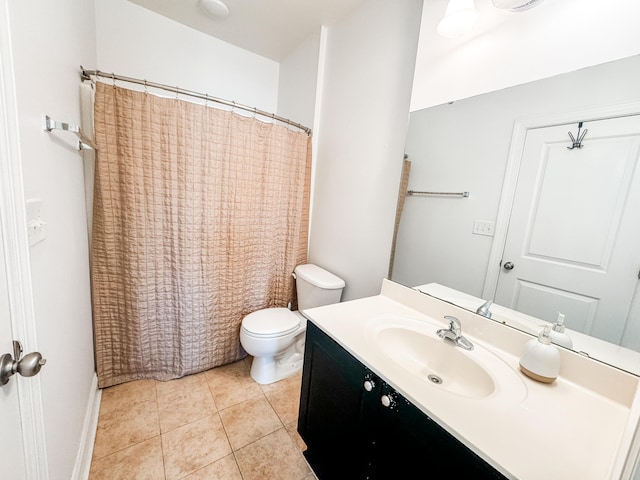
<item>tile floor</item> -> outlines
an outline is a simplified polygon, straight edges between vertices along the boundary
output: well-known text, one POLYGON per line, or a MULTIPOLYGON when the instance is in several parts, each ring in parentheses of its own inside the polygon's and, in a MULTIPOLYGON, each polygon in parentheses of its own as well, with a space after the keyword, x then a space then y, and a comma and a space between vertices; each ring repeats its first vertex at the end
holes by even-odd
POLYGON ((90 480, 296 480, 316 480, 301 453, 305 446, 296 431, 301 375, 297 375, 270 385, 258 385, 249 376, 250 358, 198 374, 167 382, 141 380, 103 389, 90 476, 90 480))

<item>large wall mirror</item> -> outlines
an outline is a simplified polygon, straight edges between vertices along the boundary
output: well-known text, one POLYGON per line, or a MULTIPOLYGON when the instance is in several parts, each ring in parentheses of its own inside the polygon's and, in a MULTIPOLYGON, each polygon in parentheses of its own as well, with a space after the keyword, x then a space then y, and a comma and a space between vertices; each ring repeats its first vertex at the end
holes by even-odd
POLYGON ((406 196, 397 232, 391 279, 474 310, 487 299, 494 300, 492 319, 508 323, 529 333, 538 333, 543 323, 553 323, 561 312, 574 349, 640 376, 640 56, 635 56, 417 111, 411 112, 405 152, 410 165, 407 190, 436 193, 406 196), (509 315, 511 309, 522 315, 509 315), (446 195, 466 192, 470 195, 446 195))

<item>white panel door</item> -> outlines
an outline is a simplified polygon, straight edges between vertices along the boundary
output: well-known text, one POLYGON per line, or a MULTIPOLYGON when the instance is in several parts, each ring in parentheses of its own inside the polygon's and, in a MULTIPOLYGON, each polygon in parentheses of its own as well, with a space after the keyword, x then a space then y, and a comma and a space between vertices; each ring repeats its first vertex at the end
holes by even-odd
POLYGON ((640 115, 584 123, 583 130, 588 129, 582 148, 568 149, 571 144, 568 133, 577 134, 577 124, 531 129, 527 133, 513 207, 503 255, 495 302, 550 322, 555 320, 559 311, 565 314, 567 327, 619 344, 623 334, 636 287, 640 265, 640 115))
MULTIPOLYGON (((25 460, 23 448, 23 441, 21 419, 17 393, 18 383, 14 375, 5 386, 0 386, 0 479, 22 480, 26 478, 25 460)), ((0 355, 7 353, 13 355, 11 317, 7 288, 7 280, 1 231, 0 232, 0 355)))

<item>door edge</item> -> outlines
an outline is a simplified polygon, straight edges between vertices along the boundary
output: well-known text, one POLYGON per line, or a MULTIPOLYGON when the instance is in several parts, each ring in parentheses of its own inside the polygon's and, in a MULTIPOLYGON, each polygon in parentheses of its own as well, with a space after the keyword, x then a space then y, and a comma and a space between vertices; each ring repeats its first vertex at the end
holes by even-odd
MULTIPOLYGON (((21 340, 26 348, 33 351, 37 350, 36 330, 24 199, 17 103, 15 89, 8 0, 0 0, 0 181, 0 219, 5 250, 5 258, 11 320, 11 326, 14 338, 21 340)), ((25 381, 13 380, 18 382, 17 390, 23 434, 23 447, 26 461, 25 466, 27 478, 35 480, 49 480, 46 448, 44 419, 40 379, 36 376, 25 381)))

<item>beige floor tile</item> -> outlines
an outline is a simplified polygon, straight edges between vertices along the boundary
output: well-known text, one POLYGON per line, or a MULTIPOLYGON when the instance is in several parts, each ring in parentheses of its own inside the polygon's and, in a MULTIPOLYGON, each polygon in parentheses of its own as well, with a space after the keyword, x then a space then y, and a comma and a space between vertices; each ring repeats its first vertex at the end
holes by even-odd
POLYGON ((234 455, 229 455, 203 468, 186 477, 185 480, 243 480, 236 462, 234 455))
POLYGON ((243 361, 246 365, 248 369, 250 369, 252 364, 253 358, 253 356, 249 355, 247 355, 243 360, 243 361))
POLYGON ((309 467, 284 428, 283 428, 235 452, 237 462, 244 480, 304 480, 311 472, 309 467))
POLYGON ((242 360, 234 363, 209 370, 205 372, 206 378, 213 396, 216 406, 220 410, 254 397, 264 395, 259 385, 251 378, 245 362, 242 360))
MULTIPOLYGON (((180 383, 181 388, 173 388, 170 393, 159 395, 157 399, 161 432, 164 433, 202 418, 210 415, 216 412, 216 407, 211 393, 207 384, 202 376, 203 382, 194 382, 180 383)), ((169 389, 163 388, 163 392, 169 392, 169 389)))
POLYGON ((251 356, 237 362, 201 373, 165 382, 146 380, 131 382, 103 390, 101 407, 90 480, 114 479, 151 480, 178 479, 199 480, 317 480, 300 453, 306 447, 296 430, 301 378, 301 373, 270 385, 258 385, 250 376, 251 356))
POLYGON ((147 401, 155 400, 156 396, 155 380, 139 380, 121 384, 103 389, 100 408, 100 414, 108 413, 115 410, 132 407, 133 405, 147 401))
POLYGON ((292 439, 294 443, 301 452, 305 451, 307 447, 304 441, 297 431, 297 420, 296 420, 284 426, 292 439))
POLYGON ((298 388, 301 386, 302 378, 302 371, 299 372, 279 381, 269 384, 264 385, 260 385, 261 389, 266 393, 279 390, 286 388, 292 384, 297 384, 298 388))
POLYGON ((290 423, 298 418, 299 404, 301 384, 301 377, 296 375, 267 386, 263 385, 261 387, 269 401, 281 420, 285 425, 290 423))
POLYGON ((282 423, 264 396, 260 396, 240 403, 232 406, 219 412, 226 432, 233 450, 237 450, 283 427, 282 423))
POLYGON ((162 444, 165 468, 165 473, 167 480, 179 479, 204 467, 230 454, 231 448, 218 414, 214 414, 178 428, 162 435, 162 444))
POLYGON ((297 419, 296 419, 292 421, 284 425, 288 432, 293 432, 297 431, 297 419))
POLYGON ((99 416, 98 425, 94 447, 94 458, 100 458, 138 443, 151 438, 160 434, 157 405, 155 400, 135 404, 131 407, 112 411, 99 416))
POLYGON ((184 377, 177 379, 166 381, 156 381, 155 387, 158 396, 174 393, 177 391, 192 385, 200 383, 206 383, 206 378, 204 373, 197 373, 199 374, 188 375, 184 377))
POLYGON ((102 458, 95 460, 92 464, 89 478, 92 480, 120 480, 124 479, 147 480, 160 480, 164 479, 164 470, 160 435, 140 443, 102 458))

